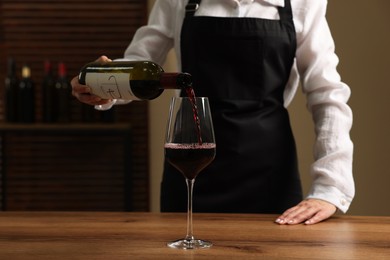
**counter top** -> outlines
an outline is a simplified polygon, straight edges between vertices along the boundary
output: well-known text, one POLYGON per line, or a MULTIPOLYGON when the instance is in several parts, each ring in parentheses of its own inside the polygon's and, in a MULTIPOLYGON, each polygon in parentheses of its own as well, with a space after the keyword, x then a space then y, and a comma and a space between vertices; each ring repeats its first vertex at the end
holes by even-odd
POLYGON ((336 216, 322 223, 309 226, 305 225, 281 226, 274 223, 275 215, 243 214, 194 214, 194 236, 198 238, 212 241, 214 245, 211 249, 182 250, 167 248, 166 242, 181 238, 186 234, 186 215, 182 213, 144 213, 122 212, 0 212, 0 259, 59 259, 160 259, 246 259, 336 259, 340 260, 353 259, 390 259, 390 217, 336 216))

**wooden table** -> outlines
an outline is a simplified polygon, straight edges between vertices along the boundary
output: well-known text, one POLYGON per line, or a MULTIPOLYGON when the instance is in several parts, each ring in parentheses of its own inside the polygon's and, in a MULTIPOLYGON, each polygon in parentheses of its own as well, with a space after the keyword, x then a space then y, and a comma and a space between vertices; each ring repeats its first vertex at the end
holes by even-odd
POLYGON ((376 260, 381 259, 390 259, 390 217, 361 217, 339 216, 322 223, 311 226, 302 225, 282 226, 272 223, 276 216, 268 215, 213 214, 194 214, 194 232, 196 237, 213 241, 214 245, 211 249, 179 250, 166 247, 166 242, 183 237, 186 229, 186 214, 169 214, 109 212, 0 212, 0 260, 33 259, 95 259, 107 260, 116 259, 243 259, 335 259, 339 260, 354 259, 376 260))

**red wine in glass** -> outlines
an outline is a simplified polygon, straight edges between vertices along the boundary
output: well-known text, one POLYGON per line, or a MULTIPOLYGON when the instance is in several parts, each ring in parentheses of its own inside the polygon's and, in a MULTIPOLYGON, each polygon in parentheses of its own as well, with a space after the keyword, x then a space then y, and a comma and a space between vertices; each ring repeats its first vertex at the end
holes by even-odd
POLYGON ((214 159, 215 155, 216 144, 214 143, 191 144, 187 144, 167 143, 165 146, 165 150, 167 161, 170 163, 182 173, 183 173, 184 177, 190 180, 194 179, 198 174, 202 170, 214 159))

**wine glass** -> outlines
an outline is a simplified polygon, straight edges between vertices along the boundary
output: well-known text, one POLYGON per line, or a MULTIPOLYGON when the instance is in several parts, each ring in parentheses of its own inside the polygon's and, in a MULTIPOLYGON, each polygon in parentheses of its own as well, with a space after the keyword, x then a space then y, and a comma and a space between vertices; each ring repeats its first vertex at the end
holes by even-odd
POLYGON ((204 97, 173 97, 170 106, 165 146, 165 159, 184 175, 186 181, 188 194, 187 221, 187 233, 184 238, 168 243, 168 247, 183 249, 208 248, 212 246, 212 242, 197 239, 193 236, 192 215, 192 198, 194 182, 197 174, 213 161, 216 151, 216 146, 213 127, 208 98, 204 97))

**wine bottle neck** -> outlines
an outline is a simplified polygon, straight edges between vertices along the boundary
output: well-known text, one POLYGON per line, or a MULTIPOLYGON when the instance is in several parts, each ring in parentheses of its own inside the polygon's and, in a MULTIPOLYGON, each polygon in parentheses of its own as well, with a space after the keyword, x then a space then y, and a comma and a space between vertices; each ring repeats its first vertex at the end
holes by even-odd
POLYGON ((67 70, 65 64, 66 63, 60 62, 58 65, 58 74, 59 78, 66 78, 67 74, 67 70))
POLYGON ((162 88, 165 89, 180 89, 190 87, 192 86, 192 78, 190 74, 186 73, 169 73, 165 72, 161 74, 160 83, 162 88))
POLYGON ((48 60, 47 59, 44 63, 44 70, 45 76, 51 76, 52 72, 52 66, 50 61, 48 60))
POLYGON ((22 72, 22 78, 29 79, 31 76, 31 71, 29 67, 25 65, 24 67, 23 65, 22 72))
POLYGON ((16 65, 14 59, 10 58, 9 57, 7 68, 7 75, 8 77, 12 77, 16 75, 16 65))

